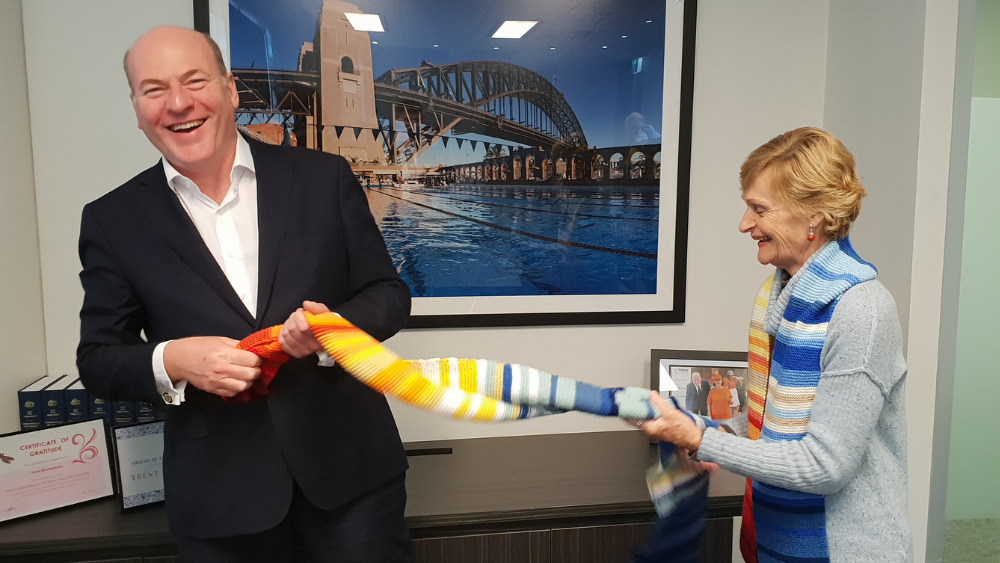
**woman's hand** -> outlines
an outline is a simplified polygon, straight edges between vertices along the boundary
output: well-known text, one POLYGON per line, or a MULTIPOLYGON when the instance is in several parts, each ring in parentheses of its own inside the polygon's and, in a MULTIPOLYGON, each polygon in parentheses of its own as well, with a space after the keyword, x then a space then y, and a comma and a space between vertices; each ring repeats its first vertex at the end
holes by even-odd
POLYGON ((645 421, 637 425, 651 437, 660 441, 669 442, 687 450, 694 452, 700 447, 702 432, 694 422, 685 414, 664 400, 657 392, 653 391, 650 395, 650 402, 661 413, 658 418, 645 421))

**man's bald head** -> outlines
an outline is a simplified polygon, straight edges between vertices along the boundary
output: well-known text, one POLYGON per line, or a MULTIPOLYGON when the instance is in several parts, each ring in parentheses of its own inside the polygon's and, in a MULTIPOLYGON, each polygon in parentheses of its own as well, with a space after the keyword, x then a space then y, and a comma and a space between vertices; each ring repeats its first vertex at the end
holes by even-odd
POLYGON ((129 69, 129 59, 132 52, 137 46, 147 41, 162 37, 176 36, 178 38, 199 38, 205 41, 211 50, 218 70, 221 75, 225 76, 228 72, 219 46, 209 34, 178 26, 171 26, 167 25, 154 28, 142 35, 125 53, 123 59, 123 68, 131 91, 134 91, 132 76, 129 69))

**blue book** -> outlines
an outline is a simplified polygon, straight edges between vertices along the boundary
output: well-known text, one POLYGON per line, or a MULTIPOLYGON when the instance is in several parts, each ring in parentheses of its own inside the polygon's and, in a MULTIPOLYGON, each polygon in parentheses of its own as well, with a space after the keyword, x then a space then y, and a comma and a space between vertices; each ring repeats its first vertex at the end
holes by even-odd
POLYGON ((135 423, 135 404, 133 401, 117 400, 112 402, 112 424, 116 426, 121 425, 126 425, 135 423))
POLYGON ((154 406, 153 403, 138 401, 135 405, 135 423, 142 423, 155 421, 159 419, 159 413, 154 406))
POLYGON ((72 423, 84 421, 90 419, 88 393, 81 380, 78 378, 65 389, 65 401, 66 417, 67 423, 72 423))
POLYGON ((66 423, 65 394, 65 389, 75 380, 67 374, 59 377, 56 381, 45 387, 41 392, 41 397, 43 404, 43 425, 46 427, 60 426, 66 423))
POLYGON ((40 391, 58 379, 53 376, 43 376, 18 391, 18 396, 21 431, 36 430, 44 427, 43 410, 43 405, 40 391))
POLYGON ((89 414, 90 418, 103 418, 106 427, 110 427, 113 420, 112 402, 92 394, 88 393, 89 401, 89 414))

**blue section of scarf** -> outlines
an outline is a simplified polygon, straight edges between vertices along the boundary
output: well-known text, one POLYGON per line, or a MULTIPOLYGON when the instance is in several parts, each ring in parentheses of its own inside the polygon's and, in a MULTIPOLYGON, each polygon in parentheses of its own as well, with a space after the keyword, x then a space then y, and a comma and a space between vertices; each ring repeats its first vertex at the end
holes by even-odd
MULTIPOLYGON (((775 338, 761 439, 768 442, 801 440, 806 434, 805 429, 812 412, 812 401, 783 409, 774 404, 775 387, 808 393, 818 386, 821 373, 820 359, 827 334, 827 325, 840 298, 853 285, 876 278, 877 272, 874 266, 860 258, 846 238, 828 244, 819 250, 796 282, 775 338), (800 431, 789 432, 789 425, 800 431)), ((753 504, 759 561, 802 562, 829 561, 824 496, 788 490, 753 481, 753 504)))

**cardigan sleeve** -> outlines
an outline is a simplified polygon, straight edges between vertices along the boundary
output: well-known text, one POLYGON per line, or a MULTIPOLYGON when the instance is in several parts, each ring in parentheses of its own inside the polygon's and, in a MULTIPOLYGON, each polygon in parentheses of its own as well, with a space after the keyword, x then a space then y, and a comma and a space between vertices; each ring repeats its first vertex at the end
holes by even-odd
POLYGON ((719 432, 706 432, 699 449, 700 460, 716 462, 724 469, 779 487, 815 494, 831 494, 840 490, 854 477, 868 448, 891 390, 905 375, 900 324, 892 297, 878 281, 871 281, 856 285, 846 292, 838 304, 830 321, 821 359, 821 375, 806 436, 800 441, 770 443, 719 432))

